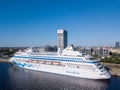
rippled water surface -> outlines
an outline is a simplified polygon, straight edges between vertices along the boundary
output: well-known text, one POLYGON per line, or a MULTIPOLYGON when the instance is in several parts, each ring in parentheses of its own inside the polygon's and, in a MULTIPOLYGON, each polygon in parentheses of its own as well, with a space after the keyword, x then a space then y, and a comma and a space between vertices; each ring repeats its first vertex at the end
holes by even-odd
POLYGON ((48 73, 35 71, 22 69, 20 68, 14 67, 12 64, 8 63, 0 63, 0 90, 120 90, 120 77, 113 77, 109 80, 94 80, 84 79, 76 77, 60 75, 48 73))

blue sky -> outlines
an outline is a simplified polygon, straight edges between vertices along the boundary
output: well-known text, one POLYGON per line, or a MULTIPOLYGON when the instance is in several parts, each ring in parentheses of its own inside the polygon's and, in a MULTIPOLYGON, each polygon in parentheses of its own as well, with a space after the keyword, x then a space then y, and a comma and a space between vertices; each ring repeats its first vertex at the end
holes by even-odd
POLYGON ((57 30, 62 28, 67 30, 68 32, 68 43, 71 44, 83 46, 114 46, 115 41, 120 41, 120 0, 0 0, 0 46, 4 47, 8 46, 12 47, 17 46, 41 46, 49 44, 50 45, 57 45, 57 30))

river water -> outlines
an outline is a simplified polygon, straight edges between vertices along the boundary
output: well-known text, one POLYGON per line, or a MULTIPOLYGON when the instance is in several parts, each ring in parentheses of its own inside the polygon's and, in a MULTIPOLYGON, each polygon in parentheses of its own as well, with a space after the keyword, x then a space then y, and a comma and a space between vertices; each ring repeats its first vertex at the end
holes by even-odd
POLYGON ((94 80, 84 79, 76 77, 60 75, 48 73, 35 71, 23 69, 21 68, 15 67, 10 63, 0 63, 0 90, 120 90, 120 77, 116 77, 112 76, 113 77, 109 80, 94 80))

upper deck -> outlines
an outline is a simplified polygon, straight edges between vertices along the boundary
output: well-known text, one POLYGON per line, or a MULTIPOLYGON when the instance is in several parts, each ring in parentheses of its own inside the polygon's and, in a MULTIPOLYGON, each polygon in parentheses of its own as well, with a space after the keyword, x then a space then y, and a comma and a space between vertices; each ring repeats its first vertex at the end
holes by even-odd
POLYGON ((72 47, 68 47, 62 51, 58 50, 58 52, 33 52, 31 51, 33 50, 29 49, 22 51, 17 52, 14 56, 16 58, 24 58, 31 59, 44 60, 42 59, 47 60, 59 61, 70 62, 77 62, 75 63, 79 62, 90 63, 95 63, 101 61, 99 60, 98 60, 91 56, 83 56, 80 52, 76 51, 74 51, 72 47))

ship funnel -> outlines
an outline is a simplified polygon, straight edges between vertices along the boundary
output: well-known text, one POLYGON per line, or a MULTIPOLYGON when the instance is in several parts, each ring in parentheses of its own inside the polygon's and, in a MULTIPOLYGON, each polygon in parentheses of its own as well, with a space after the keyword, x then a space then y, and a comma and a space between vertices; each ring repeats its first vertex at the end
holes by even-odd
POLYGON ((61 49, 59 47, 57 52, 60 57, 61 54, 61 49))

